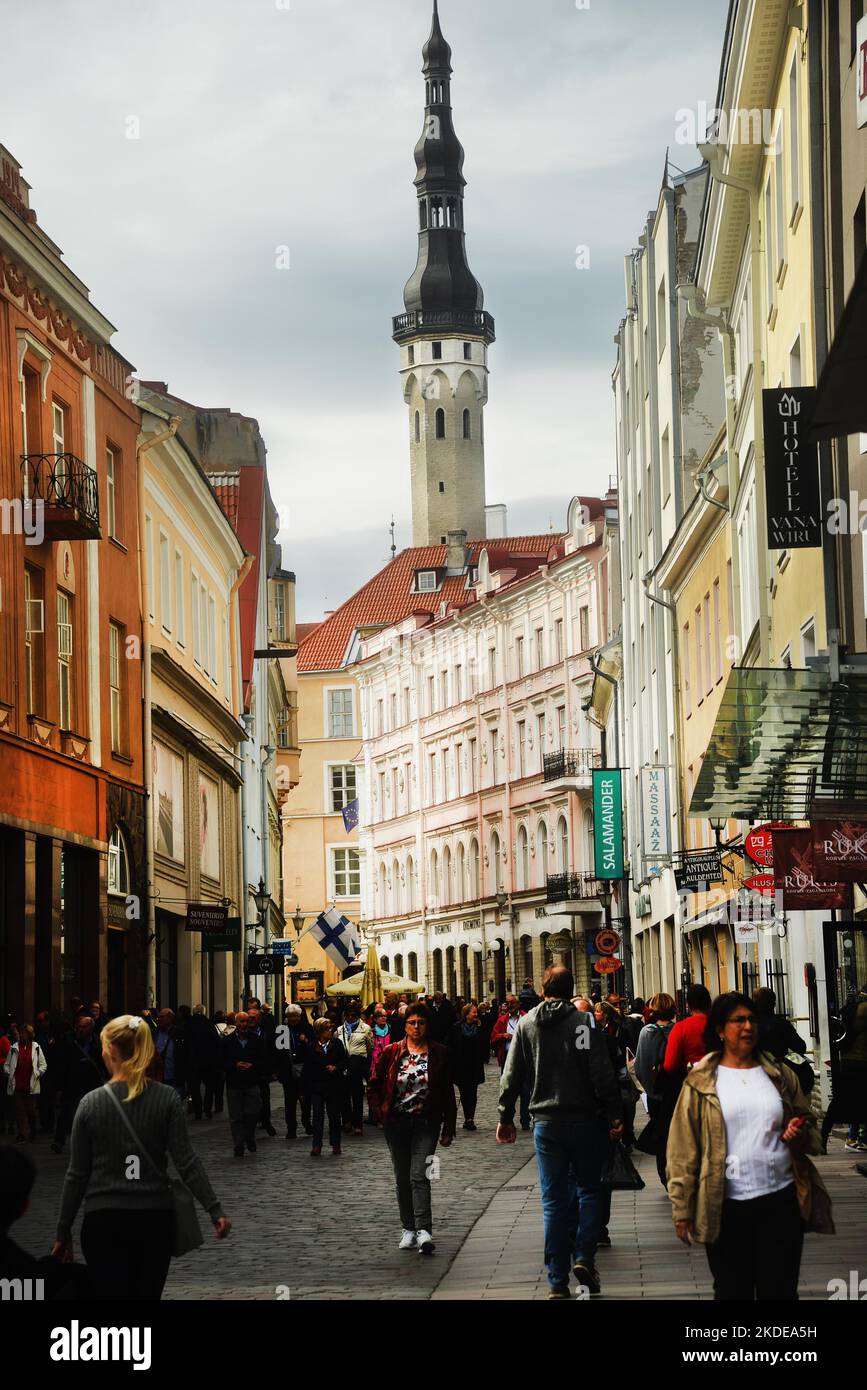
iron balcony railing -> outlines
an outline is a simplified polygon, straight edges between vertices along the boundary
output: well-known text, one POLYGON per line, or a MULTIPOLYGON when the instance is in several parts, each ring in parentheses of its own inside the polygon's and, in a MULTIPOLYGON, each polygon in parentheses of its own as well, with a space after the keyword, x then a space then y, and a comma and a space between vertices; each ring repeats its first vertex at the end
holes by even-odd
POLYGON ((578 750, 562 750, 544 755, 543 764, 543 777, 546 782, 554 781, 565 777, 589 777, 592 770, 601 766, 601 754, 597 751, 586 749, 578 750))
POLYGON ((593 899, 599 896, 600 886, 599 882, 594 876, 586 874, 562 873, 563 874, 548 875, 546 881, 546 899, 548 903, 593 899))
POLYGON ((32 454, 21 457, 22 489, 25 502, 42 504, 44 508, 45 534, 50 539, 100 539, 98 481, 96 472, 73 453, 32 454))
POLYGON ((482 333, 488 342, 493 342, 495 338, 495 328, 493 316, 486 311, 450 310, 425 311, 418 310, 403 313, 393 317, 393 338, 398 341, 404 337, 416 335, 423 332, 447 333, 451 331, 477 333, 482 333))

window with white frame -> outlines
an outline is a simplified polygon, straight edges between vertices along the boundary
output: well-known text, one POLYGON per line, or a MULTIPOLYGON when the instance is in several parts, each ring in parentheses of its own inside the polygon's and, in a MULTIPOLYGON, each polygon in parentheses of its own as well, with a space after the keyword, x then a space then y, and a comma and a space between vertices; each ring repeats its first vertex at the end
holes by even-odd
POLYGON ((57 644, 58 666, 59 708, 59 727, 64 730, 72 728, 73 708, 72 665, 73 645, 72 600, 63 590, 57 590, 57 644))
POLYGON ((753 487, 737 526, 741 579, 741 605, 742 631, 745 642, 749 640, 749 636, 758 620, 759 610, 759 584, 757 554, 757 543, 755 509, 755 491, 753 487))
POLYGON ((145 555, 148 592, 148 613, 151 620, 155 619, 155 596, 154 592, 156 581, 153 534, 153 522, 151 516, 145 515, 145 555))
POLYGON ((180 550, 175 550, 175 638, 178 645, 183 647, 185 643, 185 620, 184 605, 185 595, 183 558, 180 550))
POLYGON ((502 889, 502 863, 500 837, 497 831, 493 831, 490 838, 489 847, 491 895, 497 894, 502 889))
POLYGON ((478 900, 480 895, 480 866, 479 845, 476 839, 472 837, 469 847, 468 866, 469 888, 469 900, 478 900))
POLYGON ((565 817, 561 817, 558 823, 557 841, 558 845, 558 869, 560 873, 568 873, 570 868, 569 861, 569 840, 568 825, 565 817))
POLYGON ((515 639, 515 670, 516 678, 521 678, 524 674, 524 641, 523 636, 519 635, 515 639))
POLYGON ((107 880, 107 889, 110 894, 124 896, 128 895, 130 891, 129 857, 125 838, 120 827, 116 825, 113 830, 108 845, 107 880))
POLYGON ((667 305, 665 281, 663 277, 657 292, 657 337, 658 355, 661 359, 667 343, 667 305))
POLYGON ((548 874, 549 860, 549 850, 547 826, 545 820, 540 820, 537 829, 538 860, 540 868, 541 882, 543 887, 548 874))
POLYGON ((546 734, 546 717, 544 712, 538 712, 536 716, 538 756, 539 771, 543 770, 543 762, 545 750, 546 734))
POLYGON ((786 251, 786 221, 784 209, 784 184, 785 180, 783 146, 782 129, 782 112, 780 118, 774 162, 774 170, 776 201, 776 238, 777 278, 781 275, 785 261, 786 251))
POLYGON ((107 445, 105 451, 106 473, 106 523, 108 536, 117 540, 117 487, 119 480, 119 460, 117 450, 107 445))
POLYGON ((771 181, 770 176, 765 186, 764 197, 764 220, 763 231, 766 272, 767 314, 769 318, 773 308, 775 299, 775 279, 772 216, 773 199, 771 181))
POLYGON ((690 626, 687 622, 682 629, 681 678, 684 704, 684 711, 687 718, 692 714, 691 674, 691 655, 690 626))
POLYGON ((579 633, 580 649, 582 652, 588 650, 590 646, 590 619, 589 606, 581 606, 579 610, 579 633))
POLYGON ((356 768, 351 764, 329 766, 329 791, 330 811, 334 813, 342 811, 357 795, 356 768))
POLYGON ((360 862, 358 850, 349 848, 333 848, 331 852, 331 865, 333 898, 358 898, 360 894, 360 862))
POLYGON ((416 572, 416 588, 417 592, 434 592, 437 588, 437 574, 435 570, 422 570, 416 572))
POLYGON ((170 550, 168 537, 161 529, 159 539, 160 569, 160 614, 162 631, 171 635, 172 627, 172 606, 170 564, 170 550))
POLYGON ((526 827, 522 825, 519 828, 517 838, 517 873, 519 890, 526 890, 529 886, 529 862, 528 839, 526 827))
POLYGON ((516 727, 517 763, 518 778, 523 778, 526 774, 526 721, 518 720, 516 727))
POLYGON ((109 622, 109 672, 111 748, 113 752, 122 752, 122 680, 121 655, 123 640, 121 628, 115 622, 109 622))
POLYGON ((563 660, 564 652, 563 642, 564 622, 562 617, 555 620, 555 661, 559 662, 563 660))
POLYGON ((816 657, 816 642, 815 621, 813 618, 800 629, 802 666, 806 667, 807 658, 816 657))
POLYGON ((559 705, 556 710, 557 718, 558 741, 557 743, 558 751, 565 751, 566 745, 566 705, 559 705))
POLYGON ((722 626, 721 611, 720 582, 717 578, 713 584, 713 640, 714 662, 713 677, 715 683, 722 677, 722 626))
POLYGON ((790 121, 789 155, 790 195, 790 224, 794 218, 800 204, 800 127, 799 82, 798 73, 799 55, 797 50, 793 57, 789 77, 789 99, 790 121))
POLYGON ((534 633, 535 655, 535 670, 540 671, 545 667, 544 641, 544 632, 542 627, 537 627, 534 633))
POLYGON ((192 630, 192 650, 194 662, 200 666, 202 661, 199 592, 199 581, 195 573, 191 571, 191 608, 192 630))
POLYGON ((499 735, 497 727, 489 730, 489 755, 491 784, 494 785, 498 782, 499 735))
POLYGON ((353 736, 354 730, 353 693, 351 689, 334 689, 327 691, 327 721, 328 737, 334 738, 349 737, 353 736))

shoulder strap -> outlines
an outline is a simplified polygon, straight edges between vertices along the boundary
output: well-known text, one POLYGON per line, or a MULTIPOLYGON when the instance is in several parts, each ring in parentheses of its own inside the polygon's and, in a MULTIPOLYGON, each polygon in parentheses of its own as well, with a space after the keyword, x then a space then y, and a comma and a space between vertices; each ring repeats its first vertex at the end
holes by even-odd
POLYGON ((151 1156, 114 1092, 110 1083, 106 1083, 102 1089, 108 1093, 121 1118, 124 1125, 137 1145, 141 1150, 152 1168, 162 1180, 168 1181, 167 1174, 160 1169, 151 1156))

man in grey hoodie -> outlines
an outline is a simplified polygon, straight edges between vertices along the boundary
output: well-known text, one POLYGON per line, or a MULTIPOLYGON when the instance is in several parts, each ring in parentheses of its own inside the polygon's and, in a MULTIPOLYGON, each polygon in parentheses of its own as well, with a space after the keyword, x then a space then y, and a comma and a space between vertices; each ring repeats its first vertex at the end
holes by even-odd
POLYGON ((601 1221, 600 1178, 610 1139, 618 1139, 623 1133, 621 1097, 603 1034, 594 1028, 592 1016, 576 1010, 571 1002, 575 986, 570 970, 558 965, 545 971, 542 1002, 520 1019, 501 1078, 497 1143, 515 1143, 514 1110, 523 1086, 530 1085, 529 1108, 534 1120, 534 1141, 540 1178, 545 1234, 545 1259, 551 1299, 570 1298, 569 1268, 590 1293, 601 1292, 594 1261, 601 1221))

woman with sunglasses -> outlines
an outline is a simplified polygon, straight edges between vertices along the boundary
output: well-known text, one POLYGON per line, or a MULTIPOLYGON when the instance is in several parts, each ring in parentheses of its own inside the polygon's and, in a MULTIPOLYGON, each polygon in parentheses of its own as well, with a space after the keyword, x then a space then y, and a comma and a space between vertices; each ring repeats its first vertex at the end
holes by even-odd
POLYGON ((394 1168, 398 1204, 403 1230, 398 1249, 433 1254, 430 1173, 438 1141, 443 1148, 451 1144, 455 1133, 457 1112, 447 1047, 428 1039, 430 1012, 425 1004, 410 1004, 404 1016, 405 1038, 384 1048, 379 1057, 369 1087, 372 1114, 383 1125, 394 1168))
POLYGON ((759 1022, 752 1002, 739 992, 719 996, 711 1007, 705 1037, 708 1054, 687 1072, 675 1109, 667 1144, 668 1186, 677 1236, 685 1243, 704 1242, 713 1279, 715 1301, 796 1301, 804 1229, 833 1233, 828 1196, 806 1154, 820 1152, 816 1119, 791 1067, 758 1050, 759 1022))

